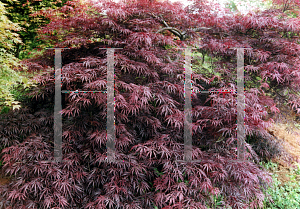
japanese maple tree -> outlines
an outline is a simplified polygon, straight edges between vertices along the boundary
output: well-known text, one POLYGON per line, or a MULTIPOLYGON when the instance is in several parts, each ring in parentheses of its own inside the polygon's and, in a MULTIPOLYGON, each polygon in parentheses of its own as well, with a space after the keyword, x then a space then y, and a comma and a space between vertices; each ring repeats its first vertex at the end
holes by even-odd
POLYGON ((100 1, 92 4, 73 1, 58 9, 43 13, 52 21, 40 30, 41 38, 52 41, 56 47, 70 47, 62 52, 62 89, 106 91, 107 56, 105 48, 123 48, 115 51, 115 101, 116 163, 106 161, 106 95, 101 93, 73 93, 65 95, 63 106, 63 163, 49 162, 53 157, 54 51, 49 50, 41 56, 27 61, 30 70, 41 70, 44 74, 35 78, 41 85, 33 90, 34 100, 26 102, 29 108, 11 112, 2 116, 0 129, 2 144, 7 147, 2 151, 5 173, 13 177, 12 183, 0 188, 4 197, 3 204, 10 208, 152 208, 207 208, 214 204, 213 196, 223 196, 222 207, 247 208, 261 207, 265 197, 262 189, 271 181, 270 175, 252 161, 260 159, 250 145, 246 143, 246 161, 236 160, 235 130, 236 126, 236 107, 234 94, 210 95, 211 105, 204 104, 194 91, 192 95, 193 145, 192 155, 194 162, 183 162, 184 148, 184 53, 178 49, 191 46, 203 56, 208 55, 217 59, 211 73, 204 72, 201 59, 193 59, 193 68, 201 73, 192 73, 193 90, 211 89, 236 90, 236 51, 232 47, 252 47, 245 51, 245 75, 246 115, 245 120, 246 134, 268 136, 266 128, 271 125, 271 120, 267 120, 267 114, 278 110, 272 97, 279 98, 278 92, 286 88, 290 92, 284 97, 296 111, 300 104, 297 92, 299 87, 299 45, 288 32, 298 33, 297 27, 285 24, 291 20, 272 16, 276 11, 270 10, 257 14, 252 13, 245 16, 228 14, 223 16, 211 11, 211 6, 202 1, 195 0, 193 6, 186 8, 176 3, 141 0, 119 3, 100 1))

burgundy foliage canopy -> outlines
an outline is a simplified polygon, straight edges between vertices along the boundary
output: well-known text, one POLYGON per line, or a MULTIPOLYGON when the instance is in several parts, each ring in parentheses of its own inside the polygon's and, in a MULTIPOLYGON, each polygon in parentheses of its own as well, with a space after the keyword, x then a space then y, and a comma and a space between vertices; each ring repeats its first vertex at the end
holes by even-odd
MULTIPOLYGON (((245 120, 246 134, 267 136, 266 128, 271 125, 267 115, 278 110, 272 97, 287 88, 289 92, 285 99, 299 112, 300 101, 297 94, 299 83, 299 44, 289 36, 299 33, 297 24, 286 18, 275 18, 279 11, 271 10, 255 14, 218 16, 204 2, 195 0, 193 7, 184 8, 179 4, 141 0, 136 2, 116 3, 100 1, 92 6, 87 3, 81 4, 77 1, 70 1, 60 9, 40 12, 52 21, 40 31, 40 38, 52 41, 55 47, 68 47, 72 49, 62 51, 62 89, 106 91, 106 79, 107 65, 106 50, 98 48, 124 48, 115 51, 115 102, 116 158, 122 162, 110 163, 106 162, 106 93, 77 93, 65 94, 63 105, 63 163, 48 162, 53 159, 54 51, 49 50, 39 57, 28 61, 29 70, 42 70, 44 74, 36 78, 41 84, 32 91, 33 100, 28 103, 28 108, 3 115, 0 124, 1 144, 6 147, 2 153, 5 173, 14 177, 12 183, 1 188, 7 208, 147 208, 205 208, 213 206, 213 196, 220 195, 224 197, 221 205, 235 208, 250 208, 261 207, 265 196, 262 189, 271 181, 270 175, 255 164, 259 157, 248 143, 245 163, 236 160, 236 96, 232 94, 210 96, 211 105, 206 105, 193 93, 192 109, 193 131, 193 159, 199 162, 182 163, 184 148, 184 51, 176 49, 194 46, 198 52, 217 58, 215 69, 221 76, 192 73, 192 83, 194 90, 211 89, 223 89, 236 90, 236 51, 233 47, 252 47, 245 51, 245 87, 246 115, 245 120)), ((194 59, 193 66, 202 62, 194 59)))

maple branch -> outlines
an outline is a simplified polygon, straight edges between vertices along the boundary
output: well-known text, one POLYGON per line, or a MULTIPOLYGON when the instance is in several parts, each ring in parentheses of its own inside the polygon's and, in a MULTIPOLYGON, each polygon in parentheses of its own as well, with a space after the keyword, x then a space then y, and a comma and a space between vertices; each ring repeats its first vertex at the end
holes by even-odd
POLYGON ((150 11, 151 16, 155 18, 155 19, 159 19, 165 27, 165 28, 160 29, 155 33, 159 33, 165 30, 170 30, 170 32, 171 32, 175 35, 181 38, 182 36, 181 32, 177 29, 172 27, 168 27, 170 26, 163 20, 161 15, 159 15, 160 17, 160 19, 154 14, 151 12, 150 11))
MULTIPOLYGON (((169 26, 162 17, 163 16, 159 15, 161 19, 160 19, 163 24, 166 27, 164 28, 163 28, 157 31, 156 33, 157 33, 161 32, 165 30, 169 30, 171 32, 175 35, 179 37, 180 39, 181 40, 182 40, 184 35, 181 32, 181 31, 176 28, 170 27, 169 26)), ((152 15, 156 18, 158 17, 156 16, 155 16, 152 12, 152 15)))
MULTIPOLYGON (((159 15, 160 19, 160 20, 165 27, 160 29, 155 33, 157 33, 164 32, 162 31, 168 30, 181 39, 179 40, 184 40, 186 37, 186 31, 181 32, 179 29, 172 27, 168 27, 170 26, 166 23, 165 19, 164 21, 161 15, 159 15)), ((201 30, 209 30, 212 28, 202 27, 198 27, 200 28, 195 28, 191 29, 192 31, 197 32, 201 30)), ((150 13, 154 18, 159 19, 157 16, 152 13, 150 13)))
POLYGON ((191 29, 192 31, 197 32, 201 31, 202 30, 210 30, 213 28, 203 27, 198 27, 200 28, 195 28, 191 29))
POLYGON ((170 32, 171 32, 175 35, 179 37, 182 37, 184 35, 176 28, 170 27, 167 27, 159 29, 156 33, 159 33, 165 30, 170 30, 170 32))
POLYGON ((290 2, 290 0, 286 0, 284 3, 283 13, 284 12, 288 10, 289 10, 290 2))
POLYGON ((166 55, 167 59, 168 59, 169 63, 172 63, 172 61, 170 57, 171 56, 166 55))

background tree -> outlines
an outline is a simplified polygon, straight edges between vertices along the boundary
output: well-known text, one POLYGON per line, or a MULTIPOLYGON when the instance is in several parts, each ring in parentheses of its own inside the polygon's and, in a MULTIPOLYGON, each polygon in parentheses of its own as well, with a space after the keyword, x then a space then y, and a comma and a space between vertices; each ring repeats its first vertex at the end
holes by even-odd
POLYGON ((282 12, 289 13, 291 16, 296 17, 299 15, 299 10, 300 2, 297 0, 272 0, 274 7, 280 9, 282 12))
POLYGON ((11 22, 7 17, 7 12, 5 9, 4 4, 0 1, 0 73, 1 71, 0 78, 0 112, 8 110, 11 106, 14 109, 20 107, 19 102, 15 100, 15 98, 11 91, 13 85, 17 85, 21 83, 25 88, 31 84, 28 79, 23 76, 18 72, 13 70, 14 68, 23 67, 19 62, 19 61, 12 53, 12 49, 15 44, 22 44, 22 41, 17 33, 21 29, 18 24, 11 22))
POLYGON ((34 13, 40 10, 44 10, 47 8, 54 8, 61 7, 68 1, 66 0, 3 0, 2 2, 6 4, 6 10, 8 11, 7 16, 9 20, 15 23, 18 23, 22 30, 18 31, 19 36, 23 43, 15 43, 12 49, 14 56, 21 59, 28 57, 28 53, 31 53, 34 49, 38 48, 40 50, 47 46, 46 43, 40 40, 36 39, 36 34, 37 36, 36 30, 40 27, 50 22, 49 20, 41 16, 34 16, 34 13))
POLYGON ((246 108, 246 134, 268 136, 266 129, 272 123, 265 117, 270 113, 279 112, 273 99, 283 87, 290 90, 285 97, 295 110, 299 109, 299 54, 298 45, 287 32, 297 33, 297 27, 290 27, 285 18, 277 19, 272 16, 276 11, 271 10, 249 15, 219 16, 203 1, 196 0, 193 6, 184 9, 179 3, 142 1, 117 3, 102 1, 97 4, 82 4, 78 1, 67 2, 66 6, 40 14, 50 19, 50 23, 39 30, 40 37, 57 47, 68 47, 72 48, 63 52, 62 89, 75 90, 106 90, 106 50, 100 49, 109 47, 124 48, 115 52, 115 111, 117 163, 106 162, 106 94, 86 93, 72 93, 67 95, 63 110, 63 146, 64 160, 61 164, 47 161, 53 159, 52 152, 53 148, 54 52, 48 51, 34 59, 28 60, 28 67, 33 71, 40 69, 45 74, 35 78, 40 84, 31 94, 35 100, 27 103, 28 108, 2 116, 0 130, 3 147, 3 168, 7 175, 14 176, 11 184, 0 188, 7 208, 54 208, 200 208, 213 207, 215 197, 223 198, 220 207, 245 208, 261 207, 265 196, 263 190, 270 182, 270 175, 256 163, 259 159, 252 147, 246 142, 246 161, 236 161, 235 129, 236 125, 235 95, 212 95, 207 98, 213 102, 207 106, 200 104, 197 94, 193 92, 193 160, 199 161, 188 163, 179 160, 183 160, 184 82, 184 54, 176 52, 176 48, 189 46, 198 47, 198 53, 215 58, 213 72, 204 74, 199 60, 193 60, 199 72, 192 75, 194 91, 206 88, 236 91, 236 51, 231 47, 253 47, 245 52, 246 108), (174 40, 176 36, 181 40, 174 40))

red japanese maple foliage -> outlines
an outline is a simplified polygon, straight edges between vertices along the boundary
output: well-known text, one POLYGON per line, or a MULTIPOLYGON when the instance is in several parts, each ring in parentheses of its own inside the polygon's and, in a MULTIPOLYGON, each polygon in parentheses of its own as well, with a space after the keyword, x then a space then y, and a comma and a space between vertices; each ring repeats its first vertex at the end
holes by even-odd
POLYGON ((13 178, 11 184, 1 187, 2 204, 9 208, 152 208, 207 208, 213 205, 213 196, 219 195, 223 196, 222 207, 229 206, 233 208, 261 208, 265 197, 263 190, 271 181, 270 175, 252 160, 259 160, 251 145, 247 144, 246 161, 237 161, 235 145, 236 113, 235 94, 210 95, 211 106, 203 105, 194 92, 192 113, 193 127, 193 162, 182 161, 184 153, 184 55, 175 49, 192 46, 202 53, 218 58, 215 69, 222 75, 217 83, 214 75, 192 74, 192 84, 197 91, 204 88, 236 90, 236 51, 232 47, 253 47, 245 51, 246 109, 245 126, 247 135, 261 135, 267 137, 266 129, 270 124, 266 116, 272 112, 279 112, 271 96, 287 99, 296 111, 300 104, 297 93, 299 86, 299 46, 288 32, 298 33, 297 28, 288 26, 289 19, 276 18, 278 11, 269 10, 259 14, 218 16, 204 1, 194 1, 193 7, 183 8, 180 4, 142 0, 120 3, 100 1, 92 5, 73 0, 60 9, 43 12, 52 21, 39 31, 41 38, 53 41, 56 47, 70 47, 62 52, 62 89, 75 90, 106 90, 106 75, 107 65, 106 50, 98 48, 123 48, 115 51, 115 105, 116 155, 117 163, 106 162, 106 93, 73 93, 65 95, 63 107, 63 163, 49 162, 53 157, 54 53, 50 50, 38 57, 27 62, 31 70, 43 70, 43 74, 36 78, 41 85, 33 91, 34 99, 27 104, 28 108, 2 115, 0 126, 2 145, 6 147, 2 153, 5 173, 13 178), (289 89, 289 94, 285 96, 280 94, 281 89, 289 89))

